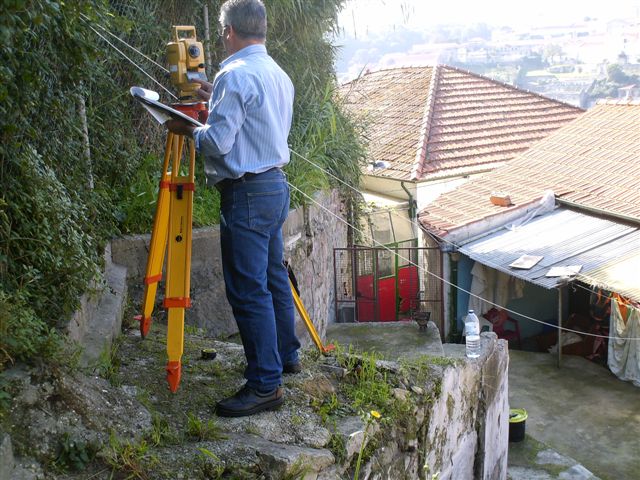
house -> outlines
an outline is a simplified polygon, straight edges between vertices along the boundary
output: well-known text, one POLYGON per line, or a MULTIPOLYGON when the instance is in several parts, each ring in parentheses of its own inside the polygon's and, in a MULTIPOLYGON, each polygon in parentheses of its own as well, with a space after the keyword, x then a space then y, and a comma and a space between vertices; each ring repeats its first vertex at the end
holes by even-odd
MULTIPOLYGON (((579 332, 593 332, 595 317, 591 309, 604 292, 621 295, 626 307, 640 301, 640 203, 640 102, 631 100, 610 100, 601 102, 572 122, 555 131, 503 166, 484 176, 470 180, 462 187, 444 194, 420 211, 419 224, 445 255, 446 277, 461 290, 445 288, 445 305, 456 305, 447 313, 451 330, 455 330, 468 305, 477 306, 481 314, 496 305, 507 309, 518 325, 522 339, 542 336, 577 315, 584 315, 590 324, 568 325, 579 332), (513 266, 525 256, 534 264, 527 266, 513 266), (505 202, 492 202, 491 197, 509 200, 505 202), (555 266, 561 276, 551 276, 555 266)), ((597 337, 581 335, 582 341, 593 343, 597 337)))
MULTIPOLYGON (((441 194, 449 191, 476 177, 501 166, 540 140, 582 114, 582 109, 457 68, 439 65, 424 67, 403 67, 368 73, 340 87, 339 94, 345 106, 366 122, 369 168, 365 169, 363 185, 365 200, 373 204, 364 233, 363 243, 373 247, 387 246, 416 247, 423 244, 415 213, 441 194)), ((399 293, 398 285, 412 281, 400 275, 388 251, 368 256, 390 265, 387 269, 390 276, 396 275, 395 286, 385 290, 374 273, 382 270, 374 265, 367 270, 374 280, 360 282, 368 287, 357 290, 356 296, 371 299, 372 307, 362 308, 357 319, 398 319, 397 313, 410 305, 406 296, 413 297, 414 293, 399 293), (375 310, 375 301, 382 305, 394 304, 387 316, 364 314, 375 310)), ((434 306, 431 319, 442 321, 442 312, 434 306)))

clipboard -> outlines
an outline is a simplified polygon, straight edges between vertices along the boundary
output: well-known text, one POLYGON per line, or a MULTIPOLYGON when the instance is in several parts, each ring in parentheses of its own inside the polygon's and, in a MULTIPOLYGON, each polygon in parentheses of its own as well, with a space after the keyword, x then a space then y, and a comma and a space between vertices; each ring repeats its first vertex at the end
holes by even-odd
POLYGON ((183 120, 196 127, 202 127, 204 124, 173 108, 159 102, 159 95, 157 92, 145 89, 141 87, 134 86, 130 88, 130 94, 137 100, 141 102, 143 106, 159 123, 163 124, 170 119, 178 119, 183 120))

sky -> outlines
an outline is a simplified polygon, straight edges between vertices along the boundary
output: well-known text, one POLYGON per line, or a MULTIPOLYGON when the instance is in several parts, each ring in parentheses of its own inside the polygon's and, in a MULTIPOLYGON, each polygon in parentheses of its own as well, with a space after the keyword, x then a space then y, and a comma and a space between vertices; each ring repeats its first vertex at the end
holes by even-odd
POLYGON ((586 16, 595 17, 600 19, 638 15, 640 11, 640 0, 533 0, 529 2, 514 0, 447 0, 443 1, 427 0, 348 0, 339 17, 339 24, 349 36, 355 34, 359 37, 371 33, 392 29, 394 25, 402 25, 410 29, 419 29, 421 25, 429 26, 448 23, 469 24, 484 22, 491 25, 530 26, 540 26, 581 20, 586 16))

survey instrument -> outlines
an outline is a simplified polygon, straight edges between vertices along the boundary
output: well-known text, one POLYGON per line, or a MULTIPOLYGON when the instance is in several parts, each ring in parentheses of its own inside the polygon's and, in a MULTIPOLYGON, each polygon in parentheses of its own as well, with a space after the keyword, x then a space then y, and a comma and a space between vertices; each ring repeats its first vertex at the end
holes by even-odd
POLYGON ((169 70, 172 82, 178 91, 178 97, 180 101, 192 101, 198 99, 196 91, 200 88, 200 84, 194 81, 200 80, 207 81, 205 70, 204 51, 201 42, 197 41, 196 34, 196 30, 194 26, 172 26, 172 41, 167 44, 167 58, 169 66, 169 70))

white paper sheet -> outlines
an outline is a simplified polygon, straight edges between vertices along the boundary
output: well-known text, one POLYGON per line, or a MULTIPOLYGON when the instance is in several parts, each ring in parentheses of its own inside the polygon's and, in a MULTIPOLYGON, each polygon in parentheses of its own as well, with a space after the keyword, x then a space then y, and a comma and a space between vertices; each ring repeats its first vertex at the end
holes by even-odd
POLYGON ((130 88, 130 92, 133 97, 140 101, 144 108, 161 124, 173 118, 182 119, 195 126, 203 126, 203 124, 179 111, 173 108, 159 102, 159 95, 157 92, 135 86, 130 88))

